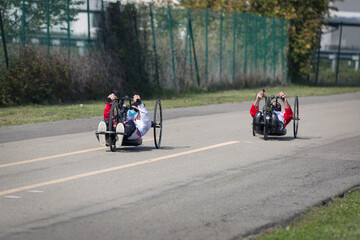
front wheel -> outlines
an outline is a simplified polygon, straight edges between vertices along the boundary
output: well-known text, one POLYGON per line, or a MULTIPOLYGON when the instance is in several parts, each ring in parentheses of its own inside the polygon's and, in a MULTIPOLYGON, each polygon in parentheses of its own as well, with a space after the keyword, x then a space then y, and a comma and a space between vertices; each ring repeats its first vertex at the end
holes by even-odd
POLYGON ((263 119, 264 121, 264 140, 267 140, 268 138, 268 130, 269 124, 266 119, 269 111, 268 112, 269 104, 269 100, 265 95, 265 104, 264 109, 265 107, 263 119))
POLYGON ((294 138, 297 138, 298 131, 299 119, 300 121, 299 116, 299 103, 298 96, 296 96, 295 99, 294 105, 293 122, 293 128, 294 138))
POLYGON ((153 123, 154 133, 154 140, 155 146, 157 149, 160 148, 162 135, 162 112, 161 101, 158 99, 156 102, 154 112, 154 119, 153 123))
POLYGON ((109 115, 109 136, 108 140, 111 151, 116 151, 116 142, 117 138, 116 133, 116 125, 118 124, 120 111, 119 108, 118 103, 114 101, 112 104, 112 106, 109 115))
POLYGON ((268 138, 268 125, 265 124, 264 127, 264 140, 267 140, 268 138))

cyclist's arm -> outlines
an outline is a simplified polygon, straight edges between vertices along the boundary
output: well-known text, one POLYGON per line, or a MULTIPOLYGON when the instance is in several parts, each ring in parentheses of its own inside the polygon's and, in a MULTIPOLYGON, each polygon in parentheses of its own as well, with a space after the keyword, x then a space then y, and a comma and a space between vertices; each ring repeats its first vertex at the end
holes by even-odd
POLYGON ((142 102, 138 107, 140 114, 140 118, 142 122, 143 125, 141 129, 139 129, 141 136, 145 135, 147 131, 151 128, 151 120, 147 110, 144 104, 142 102))
POLYGON ((292 120, 293 114, 291 107, 290 106, 287 108, 285 108, 284 118, 285 124, 284 122, 284 127, 292 120))
POLYGON ((255 106, 254 103, 251 107, 250 111, 250 115, 254 118, 256 114, 259 110, 259 106, 255 106))
POLYGON ((109 118, 109 112, 110 114, 112 104, 108 103, 107 102, 104 110, 104 120, 109 118))
POLYGON ((111 110, 112 102, 117 98, 115 94, 113 93, 109 94, 107 97, 107 101, 104 111, 104 120, 109 119, 109 114, 111 110))

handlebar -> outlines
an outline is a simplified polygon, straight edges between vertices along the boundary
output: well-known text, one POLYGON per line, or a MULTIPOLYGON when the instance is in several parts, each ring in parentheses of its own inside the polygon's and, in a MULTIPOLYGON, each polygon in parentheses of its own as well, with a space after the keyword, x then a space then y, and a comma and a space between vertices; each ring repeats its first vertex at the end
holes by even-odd
MULTIPOLYGON (((118 98, 118 97, 113 100, 114 101, 116 101, 122 104, 126 101, 129 101, 129 105, 131 105, 132 99, 128 96, 127 95, 121 98, 118 98)), ((107 100, 109 103, 112 102, 110 98, 107 98, 107 100)))
POLYGON ((284 98, 279 96, 276 96, 276 99, 282 99, 280 100, 284 101, 284 98))
POLYGON ((113 99, 118 101, 121 100, 119 101, 131 100, 131 98, 127 96, 125 96, 121 98, 117 98, 113 99))
POLYGON ((276 99, 277 102, 277 99, 282 99, 280 100, 284 101, 284 98, 279 96, 276 96, 276 97, 273 95, 271 95, 270 98, 271 100, 276 99))
MULTIPOLYGON (((284 101, 284 98, 279 96, 276 96, 276 97, 273 95, 272 94, 270 98, 271 100, 275 98, 277 100, 278 99, 282 99, 280 100, 284 101)), ((266 92, 265 89, 262 89, 262 92, 265 93, 266 92)))
MULTIPOLYGON (((141 104, 142 100, 141 102, 141 99, 137 99, 136 102, 133 102, 133 99, 127 95, 126 95, 121 98, 116 97, 113 101, 117 101, 122 103, 122 105, 125 101, 129 101, 129 105, 131 105, 133 103, 137 103, 138 105, 141 104)), ((118 89, 113 89, 113 94, 115 94, 116 96, 117 90, 118 89)), ((112 102, 111 101, 111 99, 109 98, 107 98, 108 103, 112 102)))

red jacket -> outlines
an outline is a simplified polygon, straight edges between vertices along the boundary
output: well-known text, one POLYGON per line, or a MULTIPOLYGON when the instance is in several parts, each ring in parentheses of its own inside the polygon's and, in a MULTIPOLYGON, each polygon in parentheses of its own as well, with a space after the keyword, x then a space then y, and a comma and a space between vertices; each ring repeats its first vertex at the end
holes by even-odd
MULTIPOLYGON (((288 123, 292 120, 293 114, 291 107, 287 108, 283 108, 285 109, 284 116, 284 129, 288 123)), ((259 110, 259 106, 256 106, 253 104, 250 110, 250 113, 253 118, 254 118, 256 114, 259 110)))
POLYGON ((112 104, 106 103, 106 105, 104 111, 104 120, 107 119, 109 119, 109 112, 110 114, 112 104))

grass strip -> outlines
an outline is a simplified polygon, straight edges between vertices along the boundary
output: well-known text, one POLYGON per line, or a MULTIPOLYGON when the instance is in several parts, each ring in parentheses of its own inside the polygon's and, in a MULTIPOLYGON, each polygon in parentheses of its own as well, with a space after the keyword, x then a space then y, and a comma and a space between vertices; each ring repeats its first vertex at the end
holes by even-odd
POLYGON ((257 237, 256 240, 281 240, 285 239, 298 240, 312 239, 321 240, 356 240, 360 239, 360 188, 349 191, 343 198, 337 197, 327 205, 312 207, 303 217, 286 227, 274 229, 271 233, 257 237))
MULTIPOLYGON (((96 116, 102 116, 105 104, 105 101, 89 101, 85 102, 78 102, 73 104, 61 105, 33 105, 9 107, 4 107, 0 108, 0 127, 5 126, 54 121, 95 117, 96 116)), ((159 97, 162 102, 163 109, 186 107, 235 102, 253 101, 256 93, 262 88, 257 89, 249 89, 233 90, 214 92, 195 92, 191 93, 166 95, 159 97)), ((288 97, 293 97, 297 95, 300 97, 309 96, 319 96, 337 94, 360 91, 360 87, 316 87, 289 85, 290 86, 270 87, 265 89, 268 94, 276 94, 280 91, 284 91, 288 97)), ((149 110, 153 110, 155 104, 155 100, 143 100, 149 110)))

